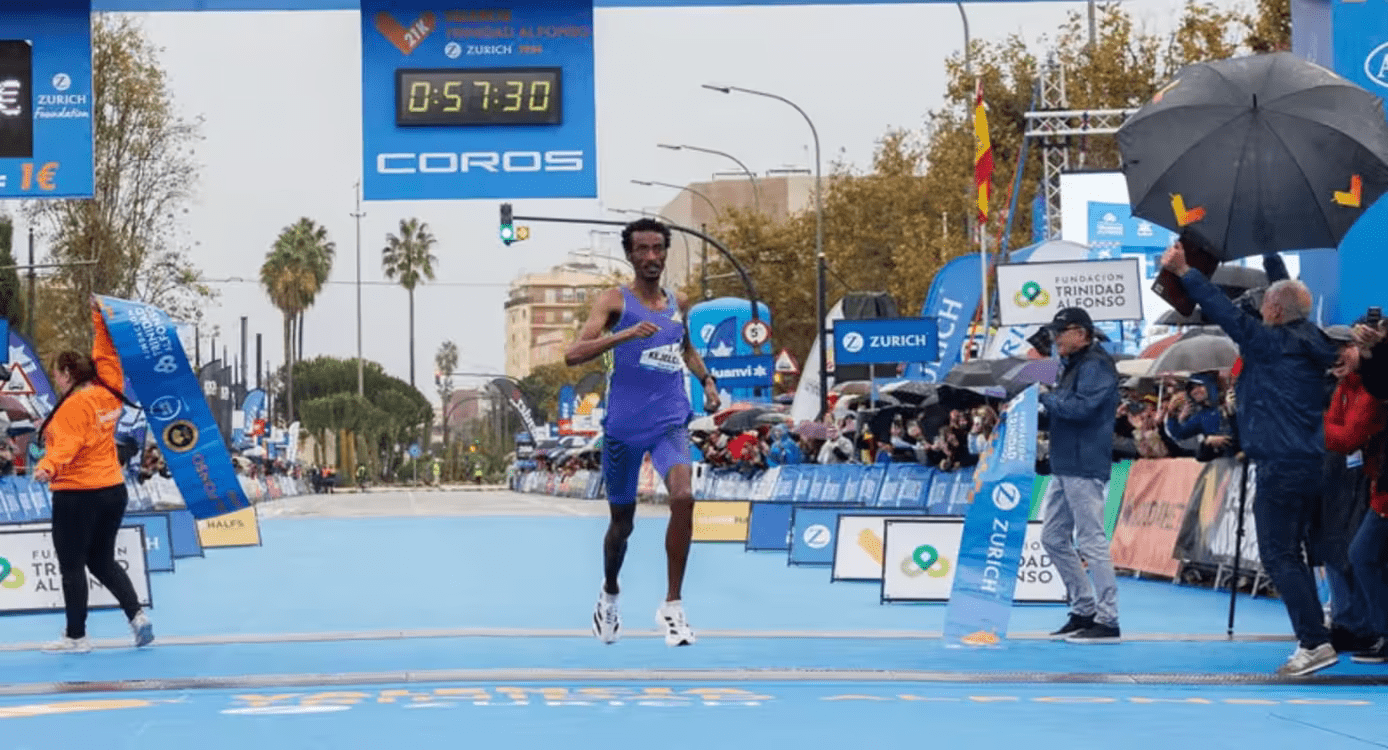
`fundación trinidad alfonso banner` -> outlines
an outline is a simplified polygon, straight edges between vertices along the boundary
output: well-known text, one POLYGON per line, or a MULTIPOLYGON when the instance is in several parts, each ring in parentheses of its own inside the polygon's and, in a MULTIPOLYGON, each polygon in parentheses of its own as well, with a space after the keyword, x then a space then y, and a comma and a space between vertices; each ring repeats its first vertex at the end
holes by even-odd
POLYGON ((173 322, 163 310, 139 302, 100 296, 97 297, 110 340, 119 357, 125 374, 145 412, 146 419, 189 511, 198 519, 214 518, 252 507, 240 485, 231 462, 229 451, 184 351, 173 322))
POLYGON ((1074 262, 1003 264, 996 267, 999 301, 999 317, 1002 325, 1009 326, 1050 323, 1057 311, 1069 307, 1083 307, 1095 321, 1142 320, 1142 278, 1138 258, 1121 258, 1117 259, 1074 262))

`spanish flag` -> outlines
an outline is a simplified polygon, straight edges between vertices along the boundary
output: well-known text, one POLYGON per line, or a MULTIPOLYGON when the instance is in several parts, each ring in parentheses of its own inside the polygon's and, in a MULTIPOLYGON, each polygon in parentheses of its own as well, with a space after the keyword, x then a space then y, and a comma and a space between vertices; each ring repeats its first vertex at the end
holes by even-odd
POLYGON ((988 213, 991 177, 993 169, 993 161, 983 94, 981 78, 976 82, 976 101, 974 115, 974 128, 976 139, 975 174, 975 184, 977 195, 978 220, 981 225, 986 222, 988 213))

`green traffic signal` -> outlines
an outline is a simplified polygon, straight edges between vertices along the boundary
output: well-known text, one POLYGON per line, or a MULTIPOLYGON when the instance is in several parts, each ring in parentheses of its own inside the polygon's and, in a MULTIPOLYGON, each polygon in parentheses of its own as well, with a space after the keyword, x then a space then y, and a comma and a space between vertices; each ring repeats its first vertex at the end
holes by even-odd
POLYGON ((504 244, 509 245, 515 240, 515 232, 512 207, 509 203, 501 204, 500 238, 504 244))

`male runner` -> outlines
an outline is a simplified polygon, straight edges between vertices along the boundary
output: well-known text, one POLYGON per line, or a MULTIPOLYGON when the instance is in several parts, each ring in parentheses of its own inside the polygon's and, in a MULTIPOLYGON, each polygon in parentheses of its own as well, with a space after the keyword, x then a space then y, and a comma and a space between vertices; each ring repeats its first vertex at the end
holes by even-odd
POLYGON ((605 579, 593 616, 593 632, 603 643, 614 643, 619 637, 618 577, 634 526, 637 487, 643 458, 647 452, 668 489, 670 515, 666 535, 668 585, 666 599, 655 615, 669 646, 693 645, 695 638, 681 605, 681 589, 692 538, 693 497, 691 487, 690 442, 686 427, 692 415, 685 382, 685 368, 698 377, 704 388, 706 412, 713 413, 720 407, 716 384, 690 340, 684 323, 689 302, 660 286, 671 234, 665 225, 649 218, 627 224, 622 233, 622 245, 636 277, 630 285, 608 289, 596 298, 576 342, 566 352, 565 363, 572 367, 612 351, 603 438, 603 468, 611 518, 604 542, 605 579))

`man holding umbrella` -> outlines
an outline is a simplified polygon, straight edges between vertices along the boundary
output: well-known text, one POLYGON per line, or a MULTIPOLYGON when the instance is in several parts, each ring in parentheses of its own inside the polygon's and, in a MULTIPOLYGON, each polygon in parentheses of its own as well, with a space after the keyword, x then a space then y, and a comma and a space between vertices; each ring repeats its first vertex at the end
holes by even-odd
POLYGON ((1260 560, 1275 585, 1288 612, 1299 646, 1276 674, 1284 676, 1303 676, 1336 664, 1338 657, 1326 626, 1314 576, 1303 557, 1303 545, 1323 486, 1325 373, 1338 360, 1337 346, 1308 318, 1312 297, 1304 283, 1282 279, 1268 287, 1261 306, 1261 320, 1236 306, 1202 272, 1187 265, 1186 249, 1215 253, 1195 235, 1187 231, 1162 257, 1162 267, 1177 276, 1189 297, 1199 305, 1204 316, 1219 325, 1239 346, 1244 366, 1236 382, 1237 419, 1243 453, 1257 464, 1254 512, 1260 560))

